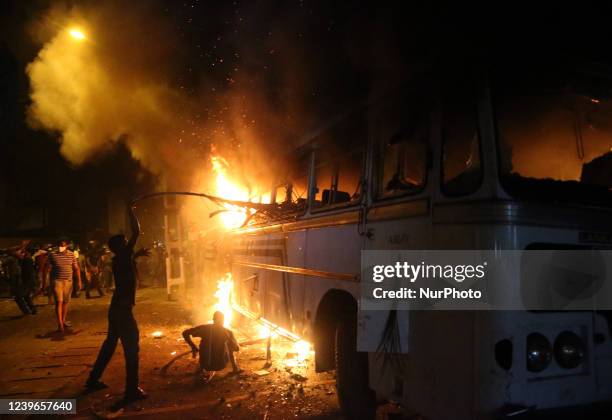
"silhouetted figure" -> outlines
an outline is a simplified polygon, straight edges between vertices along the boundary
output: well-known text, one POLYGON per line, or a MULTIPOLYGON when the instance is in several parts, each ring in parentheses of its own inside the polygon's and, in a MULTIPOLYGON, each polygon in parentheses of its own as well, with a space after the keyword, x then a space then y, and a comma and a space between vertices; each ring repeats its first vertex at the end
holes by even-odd
POLYGON ((183 331, 182 335, 186 342, 192 349, 192 353, 194 358, 198 350, 191 338, 193 336, 201 338, 199 349, 200 374, 205 371, 209 373, 207 380, 210 380, 216 371, 224 370, 229 360, 235 373, 240 371, 236 363, 233 353, 239 351, 239 346, 231 330, 223 327, 224 321, 224 315, 221 311, 216 311, 213 316, 213 324, 204 324, 183 331))
POLYGON ((119 339, 121 340, 124 352, 126 368, 126 381, 124 397, 115 407, 119 408, 133 401, 146 398, 147 394, 139 387, 138 371, 139 359, 139 330, 132 311, 135 301, 135 293, 137 286, 137 276, 135 259, 140 256, 149 256, 149 251, 145 248, 134 253, 134 247, 140 233, 139 223, 132 208, 130 214, 132 235, 128 241, 124 235, 117 235, 110 238, 108 242, 109 249, 114 253, 112 265, 115 281, 115 291, 111 300, 108 316, 108 334, 100 349, 97 359, 86 383, 86 389, 91 390, 105 389, 107 385, 99 380, 113 355, 119 339))
POLYGON ((49 279, 47 273, 48 257, 48 253, 47 249, 51 247, 50 245, 44 248, 39 250, 34 254, 35 266, 37 270, 38 284, 38 289, 36 294, 42 294, 48 297, 48 304, 52 304, 52 294, 49 287, 49 279))
POLYGON ((96 242, 92 241, 92 244, 85 257, 86 279, 87 279, 86 288, 86 298, 91 299, 91 290, 97 290, 100 297, 104 296, 105 294, 102 287, 101 281, 102 265, 101 258, 103 251, 97 244, 96 242))
POLYGON ((36 314, 37 310, 33 302, 32 298, 35 292, 36 284, 36 276, 37 276, 35 264, 33 257, 33 253, 35 250, 30 244, 18 252, 17 258, 19 259, 21 275, 20 294, 21 299, 32 315, 36 314))
POLYGON ((11 294, 12 294, 17 305, 22 313, 26 315, 35 313, 26 298, 27 295, 24 276, 22 274, 22 262, 25 256, 25 248, 28 242, 25 242, 20 246, 10 249, 4 263, 7 276, 9 281, 11 294))

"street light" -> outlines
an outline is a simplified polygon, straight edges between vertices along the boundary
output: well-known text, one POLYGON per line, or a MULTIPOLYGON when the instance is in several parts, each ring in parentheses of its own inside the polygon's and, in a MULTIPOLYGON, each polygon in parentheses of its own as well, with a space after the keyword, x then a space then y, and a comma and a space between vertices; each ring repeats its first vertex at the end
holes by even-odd
POLYGON ((74 39, 78 41, 82 41, 86 39, 86 37, 85 35, 80 29, 76 28, 72 28, 70 29, 69 30, 69 35, 74 39))

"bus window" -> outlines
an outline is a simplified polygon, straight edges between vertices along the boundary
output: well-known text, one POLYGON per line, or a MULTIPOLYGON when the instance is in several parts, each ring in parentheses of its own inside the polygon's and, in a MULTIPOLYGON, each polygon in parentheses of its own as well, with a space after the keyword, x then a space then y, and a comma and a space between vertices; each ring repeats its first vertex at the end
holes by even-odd
POLYGON ((414 101, 415 95, 408 95, 407 97, 397 98, 385 106, 382 126, 380 131, 382 142, 382 166, 380 170, 379 197, 384 198, 418 193, 423 189, 426 183, 428 166, 429 142, 430 107, 422 101, 414 101))
POLYGON ((363 124, 362 114, 348 118, 336 126, 327 133, 326 141, 319 140, 324 144, 315 151, 315 172, 314 207, 321 207, 341 205, 349 205, 359 201, 361 194, 361 181, 367 133, 363 124))
POLYGON ((446 99, 443 105, 442 148, 442 191, 449 196, 465 195, 473 192, 480 186, 482 178, 482 169, 481 165, 476 102, 474 92, 457 92, 446 99))
POLYGON ((612 188, 612 121, 609 117, 612 111, 612 81, 606 73, 586 66, 577 68, 569 63, 564 67, 535 62, 528 72, 523 69, 500 68, 495 71, 493 81, 498 143, 500 173, 502 185, 511 195, 522 198, 580 203, 609 206, 612 201, 610 195, 612 188))
POLYGON ((307 155, 300 158, 292 169, 289 178, 289 182, 287 186, 285 195, 290 201, 296 210, 303 210, 306 208, 308 195, 308 178, 310 163, 310 156, 307 155))
POLYGON ((286 203, 290 200, 287 199, 288 184, 283 184, 276 187, 275 199, 275 203, 277 204, 281 204, 286 203))
MULTIPOLYGON (((339 160, 339 169, 337 190, 336 193, 343 192, 347 192, 351 202, 358 201, 361 194, 361 189, 362 169, 364 160, 365 146, 365 140, 360 149, 343 156, 339 160)), ((339 202, 343 202, 341 198, 337 195, 335 201, 339 202)))
POLYGON ((425 186, 427 163, 427 143, 419 138, 415 138, 406 133, 398 133, 386 146, 384 151, 383 188, 383 196, 389 196, 407 194, 419 192, 425 186))
POLYGON ((319 207, 322 205, 330 204, 331 195, 328 192, 333 190, 333 186, 337 185, 338 167, 337 163, 329 157, 325 150, 317 150, 317 161, 315 167, 315 175, 316 185, 314 201, 315 207, 319 207), (322 197, 326 191, 326 198, 322 197))

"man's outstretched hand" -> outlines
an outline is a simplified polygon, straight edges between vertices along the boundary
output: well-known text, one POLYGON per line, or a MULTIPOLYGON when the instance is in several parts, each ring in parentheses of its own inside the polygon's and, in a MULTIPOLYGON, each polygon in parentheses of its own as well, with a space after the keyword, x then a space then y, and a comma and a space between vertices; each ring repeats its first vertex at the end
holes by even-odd
POLYGON ((140 257, 144 256, 145 257, 149 257, 151 253, 149 249, 145 248, 140 248, 134 255, 134 257, 140 257))

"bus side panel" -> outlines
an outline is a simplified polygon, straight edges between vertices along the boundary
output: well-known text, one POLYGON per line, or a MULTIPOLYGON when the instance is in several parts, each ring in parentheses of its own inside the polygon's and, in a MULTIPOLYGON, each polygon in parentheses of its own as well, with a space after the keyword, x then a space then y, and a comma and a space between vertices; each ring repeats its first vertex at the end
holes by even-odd
MULTIPOLYGON (((301 336, 308 336, 307 319, 307 314, 305 308, 305 291, 307 278, 301 274, 289 273, 286 276, 287 286, 287 306, 289 309, 289 318, 278 324, 301 336)), ((290 232, 284 236, 285 242, 285 246, 284 251, 286 256, 285 260, 288 267, 293 267, 304 268, 305 264, 305 250, 304 246, 305 242, 306 234, 305 230, 296 231, 290 232)))
MULTIPOLYGON (((305 267, 309 269, 326 271, 330 273, 358 275, 360 271, 360 258, 363 240, 359 234, 356 223, 325 228, 310 229, 306 231, 305 258, 305 267)), ((313 276, 307 276, 305 280, 309 283, 305 289, 305 309, 311 316, 311 321, 314 321, 319 303, 330 289, 336 289, 343 290, 349 293, 358 301, 359 291, 359 286, 358 282, 336 279, 331 279, 313 276)), ((337 311, 343 311, 340 306, 337 311)))
POLYGON ((249 261, 253 259, 249 255, 254 243, 262 237, 254 236, 246 236, 241 238, 236 236, 236 246, 233 250, 232 258, 234 263, 231 268, 234 281, 234 299, 237 304, 246 309, 260 316, 263 312, 263 306, 265 290, 265 286, 262 281, 261 274, 258 269, 238 264, 239 261, 249 261))
MULTIPOLYGON (((364 250, 428 249, 430 241, 430 218, 418 216, 398 220, 370 222, 367 227, 371 234, 370 238, 365 241, 364 250)), ((388 311, 360 311, 358 334, 358 351, 376 352, 379 348, 384 326, 387 321, 388 311)), ((400 314, 398 318, 402 327, 399 332, 402 354, 410 351, 409 332, 411 323, 410 314, 400 314)))
POLYGON ((360 262, 363 239, 358 232, 357 225, 351 224, 326 228, 308 229, 306 239, 306 266, 308 269, 321 270, 336 273, 356 274, 360 272, 360 262))

